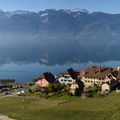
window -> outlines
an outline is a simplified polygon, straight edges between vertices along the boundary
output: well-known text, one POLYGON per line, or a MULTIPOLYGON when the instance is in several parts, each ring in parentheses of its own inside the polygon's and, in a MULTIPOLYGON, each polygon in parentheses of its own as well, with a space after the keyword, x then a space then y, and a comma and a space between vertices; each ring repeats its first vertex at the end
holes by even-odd
POLYGON ((68 80, 68 82, 72 82, 72 80, 68 80))
POLYGON ((65 76, 63 77, 67 79, 70 78, 70 76, 66 76, 68 75, 65 76))

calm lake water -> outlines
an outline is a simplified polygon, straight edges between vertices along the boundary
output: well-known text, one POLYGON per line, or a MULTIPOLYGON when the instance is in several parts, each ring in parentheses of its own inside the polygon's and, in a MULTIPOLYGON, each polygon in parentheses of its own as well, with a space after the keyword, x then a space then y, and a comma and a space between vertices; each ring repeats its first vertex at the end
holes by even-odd
POLYGON ((2 65, 0 65, 0 79, 16 79, 17 82, 21 82, 25 81, 23 82, 32 81, 34 77, 35 78, 39 77, 40 74, 44 72, 48 72, 47 71, 51 72, 55 74, 59 74, 58 73, 68 69, 68 68, 72 68, 76 70, 84 69, 89 66, 94 65, 101 65, 116 67, 119 65, 120 65, 120 61, 111 61, 107 62, 101 63, 96 63, 96 64, 91 62, 78 65, 77 64, 71 65, 60 65, 50 66, 42 65, 38 63, 24 64, 20 64, 10 63, 2 65))

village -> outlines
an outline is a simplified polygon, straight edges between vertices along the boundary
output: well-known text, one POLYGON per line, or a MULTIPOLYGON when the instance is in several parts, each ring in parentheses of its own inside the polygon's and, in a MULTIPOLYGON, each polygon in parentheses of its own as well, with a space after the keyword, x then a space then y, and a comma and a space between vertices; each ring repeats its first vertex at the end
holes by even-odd
POLYGON ((40 120, 40 118, 44 120, 57 120, 59 115, 60 120, 66 120, 66 118, 70 120, 94 120, 95 117, 98 120, 120 120, 119 112, 120 86, 120 67, 114 68, 106 66, 90 66, 84 70, 75 70, 70 68, 65 71, 61 72, 57 75, 54 75, 50 72, 45 72, 41 74, 38 78, 34 78, 32 82, 16 82, 16 80, 8 79, 7 80, 3 79, 0 80, 0 119, 3 120, 30 120, 28 119, 40 120))
POLYGON ((46 98, 57 95, 58 96, 62 96, 66 95, 71 96, 82 96, 83 98, 92 97, 95 95, 102 96, 110 95, 109 94, 110 92, 115 91, 116 93, 120 93, 120 66, 119 66, 116 68, 114 68, 106 66, 91 66, 83 70, 74 70, 71 68, 67 69, 66 71, 62 72, 57 75, 54 75, 50 72, 46 72, 41 74, 38 78, 34 79, 33 78, 33 82, 25 83, 16 83, 16 81, 14 80, 0 80, 0 95, 5 96, 29 96, 33 95, 34 96, 37 92, 37 97, 44 97, 46 98))

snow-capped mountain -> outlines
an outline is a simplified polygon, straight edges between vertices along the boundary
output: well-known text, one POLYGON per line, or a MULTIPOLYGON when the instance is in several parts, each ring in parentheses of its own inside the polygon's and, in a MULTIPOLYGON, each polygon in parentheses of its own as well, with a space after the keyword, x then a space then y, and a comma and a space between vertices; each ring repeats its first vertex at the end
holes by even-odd
POLYGON ((99 12, 95 12, 91 13, 86 10, 76 9, 72 10, 66 9, 54 10, 56 9, 47 9, 42 11, 36 12, 32 12, 20 10, 9 12, 0 10, 0 63, 11 61, 22 62, 41 62, 45 59, 47 64, 62 64, 70 62, 75 62, 82 61, 80 62, 94 61, 98 62, 110 60, 120 60, 120 55, 117 54, 120 50, 119 46, 120 42, 119 37, 120 39, 120 14, 110 14, 99 12))
POLYGON ((17 11, 13 11, 9 12, 9 14, 14 15, 27 15, 35 13, 35 12, 26 11, 22 10, 15 10, 17 11))

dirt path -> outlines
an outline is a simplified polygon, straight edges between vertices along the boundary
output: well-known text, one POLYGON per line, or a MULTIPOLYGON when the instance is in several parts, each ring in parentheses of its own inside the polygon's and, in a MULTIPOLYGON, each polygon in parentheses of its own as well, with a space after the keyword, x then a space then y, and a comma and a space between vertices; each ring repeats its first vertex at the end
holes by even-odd
POLYGON ((12 119, 7 116, 0 115, 0 120, 14 120, 16 119, 12 119))

